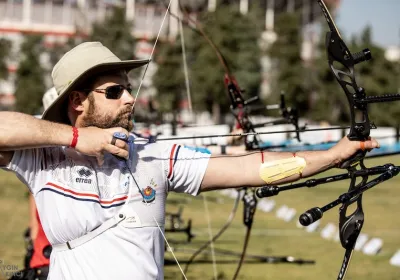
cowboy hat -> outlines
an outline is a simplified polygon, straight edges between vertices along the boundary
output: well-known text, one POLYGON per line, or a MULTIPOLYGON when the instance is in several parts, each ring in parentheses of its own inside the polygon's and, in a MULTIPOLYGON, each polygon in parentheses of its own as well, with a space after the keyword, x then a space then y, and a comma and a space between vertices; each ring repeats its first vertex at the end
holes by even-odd
POLYGON ((122 61, 106 47, 99 42, 85 42, 73 48, 62 57, 54 67, 52 73, 53 83, 57 93, 57 98, 48 107, 42 115, 42 119, 60 123, 70 124, 67 114, 66 102, 70 93, 88 79, 98 74, 110 71, 126 70, 127 72, 131 70, 142 66, 150 62, 147 60, 132 60, 122 61))

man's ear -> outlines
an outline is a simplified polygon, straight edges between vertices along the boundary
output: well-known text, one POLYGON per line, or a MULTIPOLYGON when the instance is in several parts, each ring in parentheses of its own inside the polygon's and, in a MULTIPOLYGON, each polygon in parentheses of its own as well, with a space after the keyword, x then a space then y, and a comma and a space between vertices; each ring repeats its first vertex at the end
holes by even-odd
POLYGON ((87 98, 87 97, 84 93, 76 91, 74 91, 70 93, 69 98, 69 102, 72 108, 76 111, 80 112, 84 111, 84 107, 83 103, 87 98))

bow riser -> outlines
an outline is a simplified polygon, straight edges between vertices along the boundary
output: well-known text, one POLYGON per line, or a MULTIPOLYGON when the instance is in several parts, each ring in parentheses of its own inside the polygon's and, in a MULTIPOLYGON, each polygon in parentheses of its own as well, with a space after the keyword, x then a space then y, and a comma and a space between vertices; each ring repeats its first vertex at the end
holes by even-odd
MULTIPOLYGON (((356 101, 357 100, 365 99, 366 95, 364 89, 358 86, 355 80, 354 67, 356 61, 353 57, 349 50, 342 40, 340 36, 337 32, 331 31, 327 33, 326 40, 327 52, 329 65, 332 72, 345 93, 349 103, 351 126, 348 136, 349 140, 356 140, 363 141, 367 140, 370 134, 370 129, 371 125, 369 120, 368 113, 367 104, 362 104, 356 101), (335 61, 348 71, 346 72, 335 67, 335 61)), ((366 56, 365 59, 359 60, 359 62, 369 60, 366 56)))

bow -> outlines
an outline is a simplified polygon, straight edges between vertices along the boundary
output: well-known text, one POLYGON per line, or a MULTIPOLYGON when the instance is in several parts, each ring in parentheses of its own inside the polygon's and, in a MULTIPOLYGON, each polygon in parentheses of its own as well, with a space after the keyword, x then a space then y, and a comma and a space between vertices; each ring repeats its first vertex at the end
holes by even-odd
MULTIPOLYGON (((348 191, 332 202, 322 207, 315 207, 307 211, 300 216, 299 221, 303 226, 307 226, 321 218, 325 212, 340 204, 339 215, 339 233, 341 244, 345 252, 337 280, 342 280, 346 275, 355 245, 364 223, 364 214, 362 204, 362 196, 365 191, 395 176, 400 172, 400 168, 391 164, 366 168, 363 161, 366 154, 366 150, 361 150, 339 166, 340 168, 347 169, 347 173, 316 179, 310 179, 305 182, 282 187, 270 186, 264 187, 257 190, 257 197, 264 197, 276 195, 281 191, 304 187, 314 187, 318 185, 347 179, 351 179, 348 191), (348 207, 355 204, 356 209, 352 214, 347 214, 348 207), (375 179, 368 181, 368 177, 372 175, 380 175, 375 179), (357 178, 362 179, 357 184, 357 178)), ((368 49, 355 53, 351 53, 342 38, 323 0, 317 0, 329 26, 329 30, 326 35, 326 44, 329 67, 346 95, 349 105, 351 123, 348 138, 353 141, 365 141, 369 139, 371 128, 377 128, 369 119, 367 104, 372 103, 400 100, 400 94, 367 97, 364 88, 358 85, 355 76, 354 65, 369 60, 373 57, 368 49)))

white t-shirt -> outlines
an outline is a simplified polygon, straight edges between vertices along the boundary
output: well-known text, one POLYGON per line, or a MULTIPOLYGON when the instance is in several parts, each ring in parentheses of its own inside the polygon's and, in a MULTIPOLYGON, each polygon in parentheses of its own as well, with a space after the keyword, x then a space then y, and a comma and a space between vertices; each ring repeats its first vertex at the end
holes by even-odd
POLYGON ((169 191, 185 193, 197 195, 207 166, 210 155, 181 145, 171 144, 148 143, 142 139, 136 138, 130 145, 130 168, 136 181, 146 197, 147 206, 124 162, 106 153, 104 165, 99 167, 95 158, 82 155, 73 149, 65 147, 57 147, 23 150, 16 151, 11 162, 5 169, 15 172, 21 181, 27 185, 34 196, 44 231, 51 244, 61 244, 75 239, 93 230, 118 213, 123 206, 140 220, 142 227, 131 227, 127 220, 108 230, 86 243, 72 250, 60 251, 51 253, 49 280, 62 279, 80 280, 139 279, 163 279, 164 240, 154 221, 154 217, 163 229, 165 218, 165 202, 169 191), (126 205, 129 188, 132 188, 130 202, 126 205))

